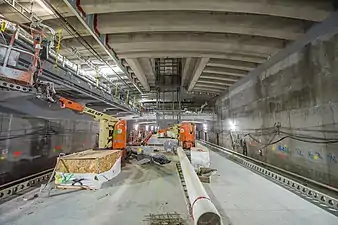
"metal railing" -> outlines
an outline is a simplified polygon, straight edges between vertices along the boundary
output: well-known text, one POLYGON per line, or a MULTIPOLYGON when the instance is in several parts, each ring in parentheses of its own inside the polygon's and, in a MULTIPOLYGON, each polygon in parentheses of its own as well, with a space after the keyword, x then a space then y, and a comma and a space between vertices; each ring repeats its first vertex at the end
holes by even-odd
POLYGON ((52 175, 53 169, 49 169, 36 174, 31 175, 20 179, 0 186, 0 200, 4 200, 9 197, 17 194, 44 182, 48 181, 51 175, 52 175))

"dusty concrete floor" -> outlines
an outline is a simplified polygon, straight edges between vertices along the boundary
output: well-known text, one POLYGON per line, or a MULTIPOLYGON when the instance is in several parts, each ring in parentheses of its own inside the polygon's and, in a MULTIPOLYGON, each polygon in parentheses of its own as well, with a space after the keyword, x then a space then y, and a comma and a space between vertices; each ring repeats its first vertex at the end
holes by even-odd
MULTIPOLYGON (((164 166, 148 165, 139 166, 134 163, 126 166, 118 177, 107 183, 103 189, 95 191, 75 191, 53 190, 51 198, 39 198, 29 201, 24 201, 20 197, 0 206, 0 225, 69 225, 109 225, 113 224, 122 225, 150 224, 145 220, 148 214, 178 213, 189 225, 190 221, 180 182, 176 172, 175 163, 176 158, 173 158, 173 163, 164 166)), ((222 216, 224 224, 241 225, 323 225, 338 225, 338 218, 266 179, 213 152, 210 152, 211 166, 217 169, 217 174, 213 176, 210 184, 205 184, 207 192, 222 216)))
POLYGON ((218 169, 217 174, 213 176, 210 184, 205 184, 206 189, 214 203, 223 217, 223 222, 229 221, 232 225, 312 225, 338 225, 338 218, 291 192, 243 167, 223 157, 216 153, 211 151, 210 153, 211 163, 211 167, 218 169))
POLYGON ((79 191, 53 190, 50 198, 39 198, 29 201, 24 201, 20 197, 0 206, 0 225, 36 225, 40 224, 49 225, 110 225, 114 224, 119 225, 124 225, 149 224, 145 220, 147 215, 151 214, 174 213, 178 213, 189 224, 189 218, 186 204, 175 166, 175 162, 164 166, 150 165, 146 165, 140 166, 133 164, 126 166, 118 177, 107 183, 104 188, 96 191, 83 190, 79 191))

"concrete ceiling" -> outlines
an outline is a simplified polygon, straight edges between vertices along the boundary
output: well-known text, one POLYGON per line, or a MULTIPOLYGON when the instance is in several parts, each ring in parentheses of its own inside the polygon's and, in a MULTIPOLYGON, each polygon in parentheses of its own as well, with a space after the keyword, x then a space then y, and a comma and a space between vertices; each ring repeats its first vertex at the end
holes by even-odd
MULTIPOLYGON (((77 0, 78 6, 86 15, 96 14, 95 30, 101 34, 107 34, 108 40, 107 45, 112 48, 130 75, 121 77, 130 85, 133 81, 145 92, 149 92, 155 88, 154 58, 182 58, 182 85, 189 92, 200 93, 211 93, 218 95, 283 48, 291 42, 297 39, 313 25, 325 19, 334 10, 331 1, 327 0, 195 0, 90 0, 77 0)), ((84 38, 100 55, 104 59, 111 59, 65 3, 60 0, 50 0, 52 4, 58 11, 84 38)), ((64 30, 61 53, 75 62, 80 63, 69 48, 75 48, 83 56, 94 59, 93 54, 68 32, 64 30)), ((33 6, 34 12, 39 16, 44 19, 44 23, 52 27, 56 30, 62 27, 59 19, 47 13, 36 1, 33 6)), ((22 22, 27 22, 8 6, 2 5, 0 9, 0 13, 11 19, 22 22)), ((30 7, 30 0, 20 1, 23 6, 30 7)), ((123 85, 116 77, 116 82, 123 85)))

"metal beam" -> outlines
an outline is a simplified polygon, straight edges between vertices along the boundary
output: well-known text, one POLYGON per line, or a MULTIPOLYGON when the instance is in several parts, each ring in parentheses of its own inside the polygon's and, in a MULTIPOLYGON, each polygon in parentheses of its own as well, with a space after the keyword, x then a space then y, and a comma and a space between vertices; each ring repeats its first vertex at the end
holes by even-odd
POLYGON ((200 76, 203 71, 203 70, 205 67, 205 66, 209 60, 209 58, 200 58, 197 64, 193 73, 193 74, 192 78, 188 87, 188 91, 191 91, 195 85, 200 76))
MULTIPOLYGON (((107 39, 106 35, 98 35, 97 32, 96 26, 94 23, 96 15, 88 15, 84 16, 77 6, 77 1, 75 0, 63 0, 63 1, 71 10, 86 29, 94 38, 100 46, 105 52, 115 63, 126 75, 129 75, 125 68, 121 63, 119 59, 115 56, 115 54, 112 49, 110 49, 107 45, 107 39)), ((142 94, 142 92, 137 85, 133 82, 131 76, 130 79, 132 82, 135 88, 142 94)), ((111 67, 108 63, 107 66, 111 67)), ((118 73, 117 76, 119 76, 118 73)))

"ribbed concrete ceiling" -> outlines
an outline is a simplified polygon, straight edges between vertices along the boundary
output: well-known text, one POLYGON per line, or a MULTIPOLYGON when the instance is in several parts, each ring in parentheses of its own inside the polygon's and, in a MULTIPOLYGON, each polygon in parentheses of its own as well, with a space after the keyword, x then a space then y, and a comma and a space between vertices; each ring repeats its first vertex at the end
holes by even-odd
MULTIPOLYGON (((137 80, 138 85, 146 92, 154 88, 155 84, 154 65, 154 58, 163 58, 167 57, 182 58, 182 84, 190 92, 205 92, 219 94, 224 91, 274 54, 299 37, 314 24, 323 20, 333 11, 332 3, 328 0, 199 0, 84 0, 77 0, 78 6, 87 14, 97 14, 96 29, 100 34, 108 34, 108 43, 117 55, 133 78, 137 80)), ((51 0, 53 5, 67 20, 104 59, 110 59, 107 55, 66 5, 60 0, 51 0)), ((78 63, 77 59, 68 48, 76 48, 82 56, 93 57, 92 53, 70 34, 65 31, 61 53, 78 63)), ((35 3, 35 13, 45 19, 44 23, 56 29, 60 28, 59 20, 49 15, 35 3)), ((25 21, 19 18, 16 13, 4 6, 0 6, 0 13, 11 19, 25 21)), ((30 6, 30 0, 25 0, 22 5, 30 6)), ((123 77, 130 83, 129 76, 123 77)))

